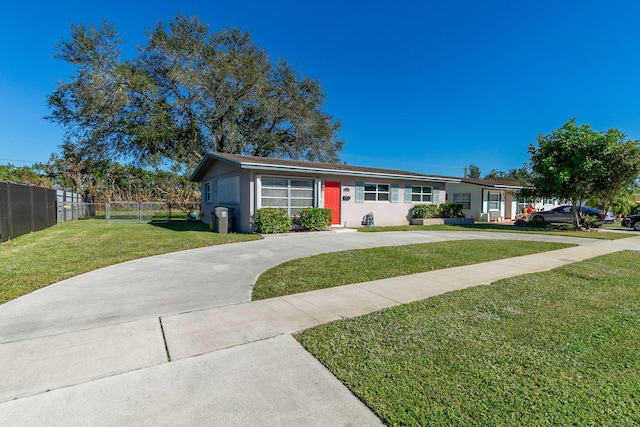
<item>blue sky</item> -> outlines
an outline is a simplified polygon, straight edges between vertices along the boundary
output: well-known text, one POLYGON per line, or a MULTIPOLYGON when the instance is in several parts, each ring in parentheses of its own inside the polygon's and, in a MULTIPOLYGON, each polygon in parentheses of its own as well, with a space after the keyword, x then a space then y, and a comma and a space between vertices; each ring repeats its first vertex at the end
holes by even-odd
POLYGON ((305 74, 320 80, 327 98, 323 111, 344 122, 340 137, 346 141, 341 159, 353 165, 401 169, 432 174, 461 176, 465 165, 474 164, 484 173, 521 167, 528 159, 527 147, 541 134, 547 134, 575 116, 579 124, 590 123, 596 131, 615 127, 640 140, 640 1, 546 0, 369 1, 327 0, 320 2, 282 1, 161 0, 90 2, 73 0, 60 2, 36 1, 4 4, 0 20, 0 164, 22 165, 46 161, 62 141, 63 129, 41 118, 50 113, 45 102, 59 79, 66 80, 75 73, 71 66, 53 58, 55 45, 70 35, 70 24, 98 24, 105 19, 115 24, 131 53, 137 44, 145 44, 145 31, 178 15, 196 15, 214 31, 233 25, 251 33, 254 41, 275 59, 282 56, 305 74))

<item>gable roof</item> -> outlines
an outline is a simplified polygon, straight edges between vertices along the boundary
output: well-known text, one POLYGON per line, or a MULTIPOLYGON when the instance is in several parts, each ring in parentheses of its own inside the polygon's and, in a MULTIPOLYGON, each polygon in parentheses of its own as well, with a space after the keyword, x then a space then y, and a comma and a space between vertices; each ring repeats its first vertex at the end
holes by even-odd
POLYGON ((217 161, 221 161, 232 164, 242 169, 251 169, 291 173, 298 172, 331 174, 347 176, 357 176, 365 178, 395 178, 425 181, 448 182, 460 182, 460 178, 424 174, 400 170, 354 166, 349 165, 317 162, 236 155, 225 153, 207 153, 190 177, 191 181, 200 182, 208 169, 217 161))
POLYGON ((476 179, 424 174, 401 170, 377 168, 318 162, 249 156, 244 156, 226 153, 207 153, 191 175, 190 180, 196 182, 200 182, 208 170, 218 161, 226 162, 242 169, 250 169, 290 173, 300 172, 311 173, 320 173, 367 178, 386 178, 422 181, 431 181, 449 183, 465 183, 503 189, 522 189, 522 185, 516 182, 476 179))

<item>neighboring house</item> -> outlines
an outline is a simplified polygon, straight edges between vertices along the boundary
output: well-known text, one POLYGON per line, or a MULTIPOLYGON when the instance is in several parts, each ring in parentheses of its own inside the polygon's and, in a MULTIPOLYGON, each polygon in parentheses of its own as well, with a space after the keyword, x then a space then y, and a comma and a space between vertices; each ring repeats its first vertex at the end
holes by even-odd
POLYGON ((469 178, 461 178, 458 182, 446 183, 447 202, 463 204, 464 211, 466 218, 473 218, 479 221, 514 219, 520 210, 518 205, 517 192, 522 189, 522 186, 513 182, 486 180, 469 178))
POLYGON ((268 207, 284 208, 292 216, 305 207, 324 207, 333 210, 333 225, 359 227, 365 214, 373 213, 375 225, 382 226, 409 224, 411 207, 418 203, 444 203, 447 199, 446 185, 461 182, 461 178, 438 176, 395 170, 281 159, 241 156, 223 153, 209 153, 200 162, 190 179, 202 183, 202 220, 208 223, 212 221, 211 214, 217 205, 233 208, 233 222, 235 230, 243 232, 253 231, 253 217, 257 209, 268 207))
POLYGON ((447 202, 463 204, 466 218, 473 218, 479 221, 502 220, 512 220, 532 203, 537 211, 547 210, 560 205, 558 199, 531 199, 519 197, 519 191, 524 187, 516 182, 477 179, 469 178, 461 178, 456 182, 448 182, 446 186, 447 202))

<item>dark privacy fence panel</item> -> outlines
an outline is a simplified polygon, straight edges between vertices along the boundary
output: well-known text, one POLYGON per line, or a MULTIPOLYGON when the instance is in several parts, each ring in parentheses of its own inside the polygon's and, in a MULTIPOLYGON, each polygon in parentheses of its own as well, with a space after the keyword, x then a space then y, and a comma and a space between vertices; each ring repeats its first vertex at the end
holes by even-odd
POLYGON ((4 242, 22 235, 56 225, 56 216, 57 206, 55 190, 19 184, 0 182, 0 242, 4 242))

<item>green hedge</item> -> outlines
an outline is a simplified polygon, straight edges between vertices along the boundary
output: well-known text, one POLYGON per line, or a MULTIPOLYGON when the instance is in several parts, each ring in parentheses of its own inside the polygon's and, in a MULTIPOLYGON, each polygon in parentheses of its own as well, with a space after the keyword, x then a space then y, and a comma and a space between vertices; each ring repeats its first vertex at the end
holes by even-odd
POLYGON ((299 212, 300 225, 308 230, 313 231, 324 230, 327 226, 331 224, 332 218, 332 210, 325 208, 306 208, 299 212))
POLYGON ((412 218, 434 218, 438 217, 439 213, 439 206, 435 204, 415 204, 411 209, 411 214, 412 218))
POLYGON ((266 234, 287 232, 291 229, 292 221, 288 215, 286 210, 281 208, 263 208, 258 209, 254 217, 254 223, 257 232, 266 234))
POLYGON ((464 208, 462 204, 450 203, 444 203, 439 206, 440 212, 440 216, 444 218, 464 218, 465 216, 463 210, 464 208))
POLYGON ((412 218, 464 218, 463 205, 451 203, 444 203, 439 205, 433 204, 416 204, 411 209, 411 214, 412 218))

